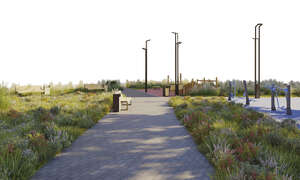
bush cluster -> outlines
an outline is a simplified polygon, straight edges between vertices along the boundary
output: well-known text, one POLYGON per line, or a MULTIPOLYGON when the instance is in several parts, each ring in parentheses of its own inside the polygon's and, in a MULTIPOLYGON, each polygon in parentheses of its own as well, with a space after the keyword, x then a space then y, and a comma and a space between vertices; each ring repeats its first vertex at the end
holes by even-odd
POLYGON ((198 145, 199 149, 209 160, 216 170, 212 177, 217 180, 230 179, 276 180, 283 179, 300 179, 300 131, 296 126, 295 121, 288 119, 281 122, 277 122, 268 116, 264 114, 245 108, 240 104, 231 103, 220 97, 174 97, 170 99, 169 103, 175 110, 176 116, 188 130, 198 145))
MULTIPOLYGON (((15 96, 11 96, 9 100, 10 106, 1 106, 0 119, 0 179, 29 179, 35 172, 39 168, 63 149, 71 145, 74 140, 88 128, 92 127, 100 119, 110 110, 112 103, 112 93, 76 93, 76 92, 58 96, 29 96, 23 97, 15 96)), ((1 102, 5 102, 5 98, 1 97, 1 102)))

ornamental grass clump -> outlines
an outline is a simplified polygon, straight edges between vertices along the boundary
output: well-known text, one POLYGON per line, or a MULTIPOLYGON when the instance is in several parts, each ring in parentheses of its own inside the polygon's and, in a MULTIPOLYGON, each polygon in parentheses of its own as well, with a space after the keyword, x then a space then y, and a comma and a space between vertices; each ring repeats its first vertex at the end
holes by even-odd
POLYGON ((4 111, 8 109, 11 103, 10 102, 9 94, 8 93, 7 89, 0 86, 0 111, 4 111))
POLYGON ((211 175, 212 179, 221 180, 225 179, 266 180, 282 180, 280 179, 293 180, 300 179, 300 130, 295 126, 295 122, 289 119, 282 122, 277 122, 267 115, 249 109, 245 109, 242 105, 228 102, 222 98, 198 97, 188 98, 176 97, 170 99, 169 104, 174 107, 175 112, 177 116, 193 137, 198 146, 199 151, 203 153, 215 168, 215 173, 211 175))
POLYGON ((71 145, 71 143, 87 129, 91 127, 106 114, 109 112, 112 105, 112 93, 70 93, 57 96, 32 96, 20 97, 15 95, 10 97, 10 101, 13 106, 7 106, 7 110, 0 110, 0 179, 28 179, 44 164, 65 148, 71 145))

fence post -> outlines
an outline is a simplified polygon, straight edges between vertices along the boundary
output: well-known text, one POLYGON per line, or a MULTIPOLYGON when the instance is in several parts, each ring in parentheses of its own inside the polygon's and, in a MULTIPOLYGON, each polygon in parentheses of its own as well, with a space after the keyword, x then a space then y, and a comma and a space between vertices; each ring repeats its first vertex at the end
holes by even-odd
POLYGON ((286 100, 287 104, 286 113, 288 115, 292 115, 291 108, 291 100, 290 89, 290 85, 287 85, 287 91, 286 100))
POLYGON ((272 84, 271 91, 271 111, 276 111, 275 102, 275 97, 274 99, 275 93, 275 86, 276 85, 272 84))
POLYGON ((232 86, 230 81, 229 84, 229 90, 228 101, 231 101, 231 90, 232 86))
POLYGON ((246 81, 244 80, 243 82, 245 90, 246 101, 246 105, 249 105, 250 104, 248 94, 246 81))
POLYGON ((218 78, 216 76, 216 87, 218 87, 218 78))

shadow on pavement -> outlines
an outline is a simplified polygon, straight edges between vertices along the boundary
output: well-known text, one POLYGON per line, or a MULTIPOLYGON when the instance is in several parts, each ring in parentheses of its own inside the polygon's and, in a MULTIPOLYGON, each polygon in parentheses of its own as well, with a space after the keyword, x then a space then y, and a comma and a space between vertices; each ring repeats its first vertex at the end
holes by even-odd
POLYGON ((100 179, 104 180, 109 179, 117 180, 118 179, 179 179, 193 179, 202 180, 209 179, 209 174, 213 173, 213 169, 207 160, 197 149, 191 137, 186 130, 174 116, 174 112, 170 109, 167 113, 155 115, 133 114, 109 114, 96 125, 85 133, 74 142, 71 147, 67 149, 46 165, 32 179, 100 179))

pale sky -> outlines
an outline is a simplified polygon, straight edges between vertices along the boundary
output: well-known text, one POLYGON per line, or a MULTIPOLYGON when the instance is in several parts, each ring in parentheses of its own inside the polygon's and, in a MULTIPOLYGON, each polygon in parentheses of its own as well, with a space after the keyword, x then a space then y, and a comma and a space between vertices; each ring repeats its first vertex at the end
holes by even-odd
POLYGON ((23 84, 41 84, 51 82, 59 82, 66 83, 70 81, 76 83, 80 80, 87 82, 95 82, 102 79, 139 80, 144 80, 144 53, 143 49, 145 40, 150 38, 148 49, 148 80, 162 80, 168 75, 174 80, 174 35, 170 32, 175 31, 179 33, 179 40, 183 42, 180 47, 179 68, 184 78, 191 79, 213 78, 217 76, 220 80, 237 79, 254 80, 254 26, 258 23, 264 24, 261 28, 261 79, 274 78, 281 81, 300 80, 299 72, 300 68, 300 4, 299 0, 193 0, 108 0, 104 1, 96 0, 53 0, 49 1, 39 0, 0 0, 0 59, 1 63, 0 80, 9 83, 13 82, 23 84))

